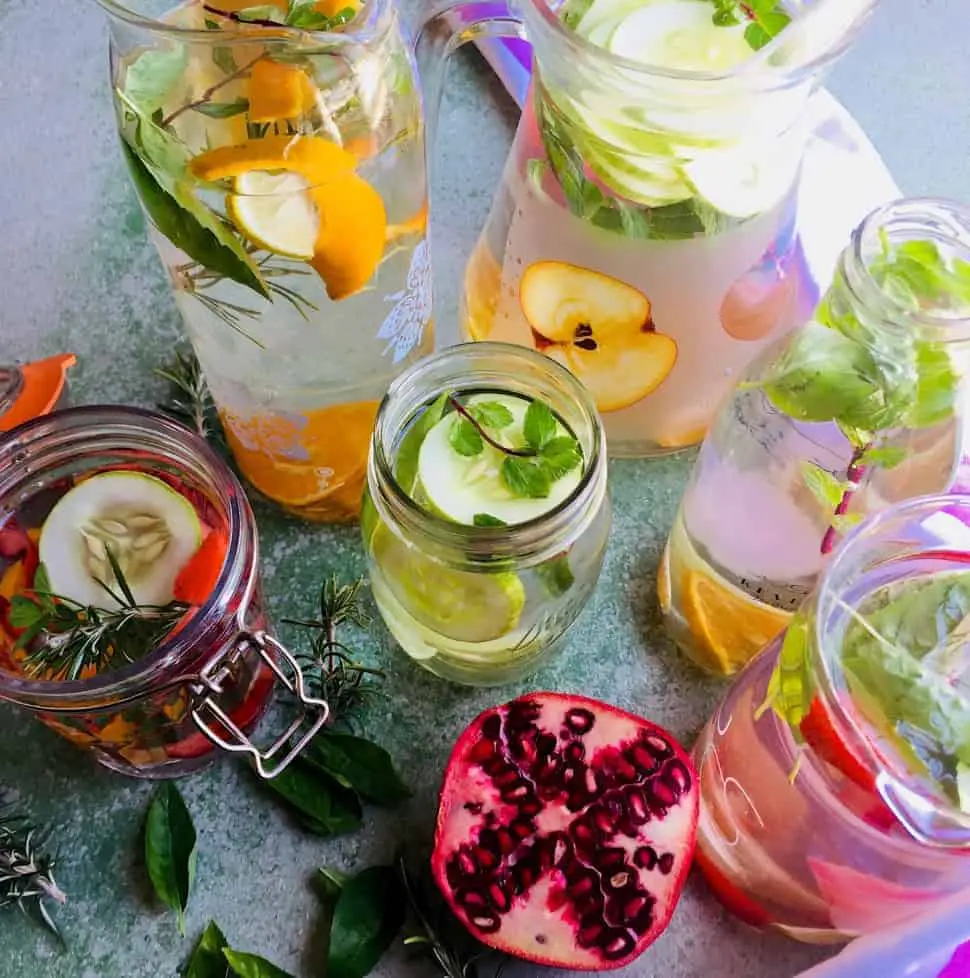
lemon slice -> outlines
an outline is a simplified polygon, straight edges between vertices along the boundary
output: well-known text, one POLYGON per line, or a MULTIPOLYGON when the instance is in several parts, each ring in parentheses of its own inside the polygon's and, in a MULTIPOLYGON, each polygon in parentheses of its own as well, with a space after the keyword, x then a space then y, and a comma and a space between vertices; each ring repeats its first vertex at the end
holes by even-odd
POLYGON ((397 601, 417 621, 445 637, 459 642, 480 643, 498 640, 516 628, 526 602, 525 587, 517 574, 506 570, 494 573, 463 571, 447 567, 433 560, 402 540, 382 523, 375 528, 371 542, 372 554, 397 601))
POLYGON ((260 247, 280 255, 301 260, 310 260, 314 255, 320 221, 319 213, 308 190, 310 186, 303 176, 291 172, 273 173, 254 169, 236 177, 233 184, 234 193, 228 197, 227 206, 231 218, 243 234, 260 247))

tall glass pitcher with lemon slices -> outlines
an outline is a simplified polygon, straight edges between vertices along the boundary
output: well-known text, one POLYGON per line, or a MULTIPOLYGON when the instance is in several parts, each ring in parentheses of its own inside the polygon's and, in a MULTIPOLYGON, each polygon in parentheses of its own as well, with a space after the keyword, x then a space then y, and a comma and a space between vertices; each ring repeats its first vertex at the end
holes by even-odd
POLYGON ((525 31, 534 49, 533 85, 490 217, 467 267, 462 321, 465 337, 521 343, 564 363, 587 386, 604 416, 611 455, 652 456, 700 442, 718 403, 738 374, 764 346, 806 319, 818 293, 801 247, 795 204, 801 160, 812 130, 811 98, 825 69, 843 52, 877 0, 758 0, 520 0, 525 31))
POLYGON ((173 288, 183 322, 202 364, 240 469, 257 491, 302 517, 323 521, 352 520, 359 511, 369 440, 379 401, 392 378, 432 348, 431 295, 422 119, 412 60, 393 5, 385 0, 211 0, 101 0, 110 15, 112 85, 124 157, 173 288))

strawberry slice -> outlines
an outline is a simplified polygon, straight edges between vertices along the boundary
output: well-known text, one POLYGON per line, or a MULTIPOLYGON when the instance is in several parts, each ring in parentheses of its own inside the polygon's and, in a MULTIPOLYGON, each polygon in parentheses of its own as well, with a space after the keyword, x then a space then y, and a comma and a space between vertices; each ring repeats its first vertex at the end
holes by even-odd
POLYGON ((228 548, 228 537, 223 529, 215 529, 210 532, 194 555, 180 570, 173 585, 174 598, 178 601, 197 606, 203 605, 213 592, 226 559, 228 548))
POLYGON ((725 908, 744 922, 754 927, 763 928, 771 922, 769 914, 758 904, 727 878, 721 870, 699 849, 695 849, 694 862, 701 870, 715 896, 725 908))
POLYGON ((865 791, 875 793, 876 789, 874 774, 861 760, 840 735, 822 701, 818 696, 812 700, 808 713, 802 718, 799 729, 808 746, 821 758, 865 791))

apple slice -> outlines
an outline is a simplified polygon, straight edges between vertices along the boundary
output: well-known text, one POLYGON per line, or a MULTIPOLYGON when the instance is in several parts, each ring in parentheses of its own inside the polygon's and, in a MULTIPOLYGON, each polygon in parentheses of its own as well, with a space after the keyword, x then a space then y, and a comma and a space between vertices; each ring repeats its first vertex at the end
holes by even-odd
POLYGON ((669 337, 657 332, 650 317, 651 304, 643 293, 622 281, 592 270, 558 261, 543 261, 529 265, 520 282, 520 302, 525 316, 538 339, 537 348, 572 371, 592 393, 599 410, 607 412, 622 409, 640 400, 655 390, 671 371, 677 358, 677 344, 669 337))

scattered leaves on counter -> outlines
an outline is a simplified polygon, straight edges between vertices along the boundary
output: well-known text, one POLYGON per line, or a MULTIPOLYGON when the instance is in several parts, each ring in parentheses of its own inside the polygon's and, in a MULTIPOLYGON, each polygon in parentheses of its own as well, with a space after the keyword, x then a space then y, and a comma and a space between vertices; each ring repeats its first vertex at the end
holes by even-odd
POLYGON ((363 800, 382 807, 391 807, 409 798, 411 793, 398 774, 387 751, 375 743, 353 735, 326 731, 308 745, 305 756, 310 763, 318 767, 346 788, 354 790, 363 800))
POLYGON ((156 893, 160 900, 177 913, 180 933, 185 932, 185 914, 195 877, 197 853, 197 836, 190 814, 179 791, 173 783, 167 782, 157 788, 149 807, 145 830, 145 854, 147 870, 156 893))
POLYGON ((259 956, 226 948, 223 952, 232 974, 240 978, 293 978, 290 974, 279 968, 267 960, 259 956))
POLYGON ((307 763, 300 758, 275 778, 261 783, 281 800, 307 831, 324 838, 349 833, 357 830, 363 825, 363 812, 359 798, 354 791, 344 787, 314 766, 307 763))
POLYGON ((222 931, 214 921, 210 921, 198 942, 182 973, 181 978, 227 978, 227 963, 223 953, 228 943, 222 931))
MULTIPOLYGON (((370 867, 348 879, 340 886, 333 909, 326 973, 327 978, 363 978, 372 971, 403 926, 406 909, 406 896, 400 875, 395 865, 370 867)), ((320 871, 336 887, 339 877, 320 871)))

